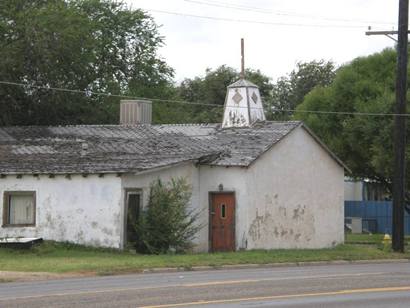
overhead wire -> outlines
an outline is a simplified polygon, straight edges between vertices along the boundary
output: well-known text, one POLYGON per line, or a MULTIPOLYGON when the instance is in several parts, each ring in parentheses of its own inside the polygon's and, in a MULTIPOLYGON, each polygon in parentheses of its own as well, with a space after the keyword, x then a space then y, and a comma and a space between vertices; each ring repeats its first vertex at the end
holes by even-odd
POLYGON ((298 23, 274 22, 264 21, 245 19, 241 19, 222 17, 218 17, 206 15, 200 15, 163 10, 144 8, 143 10, 151 12, 180 16, 187 17, 197 18, 210 20, 214 20, 228 22, 244 23, 253 24, 257 24, 273 26, 279 26, 302 27, 327 28, 349 28, 354 29, 363 28, 365 25, 352 25, 330 24, 320 24, 298 23))
MULTIPOLYGON (((196 105, 217 108, 222 108, 225 106, 208 103, 192 102, 181 100, 141 97, 119 94, 115 94, 85 90, 79 90, 47 86, 31 85, 33 84, 5 81, 0 81, 0 84, 30 88, 64 92, 82 94, 88 96, 95 95, 109 97, 123 98, 141 100, 149 100, 155 102, 162 102, 175 103, 189 105, 196 105)), ((204 19, 243 23, 251 23, 276 26, 316 27, 343 28, 361 28, 364 26, 350 25, 343 25, 329 24, 327 25, 317 24, 290 23, 259 21, 255 20, 239 19, 191 14, 163 10, 151 9, 144 9, 148 11, 167 14, 204 19)), ((300 113, 328 114, 341 115, 375 116, 399 116, 410 117, 410 114, 381 113, 363 112, 324 111, 316 110, 286 109, 273 109, 272 107, 271 112, 281 113, 285 112, 300 113)), ((263 12, 271 14, 278 14, 290 16, 297 16, 296 14, 285 12, 270 12, 261 8, 239 5, 229 4, 221 2, 206 0, 201 1, 197 0, 185 0, 183 1, 194 3, 213 6, 230 8, 242 10, 251 10, 257 12, 263 12)), ((264 108, 251 107, 251 109, 262 109, 264 108)), ((247 107, 237 106, 236 108, 249 108, 247 107)), ((337 21, 354 21, 352 20, 340 20, 337 21)), ((328 20, 336 21, 336 20, 328 18, 328 20)))
MULTIPOLYGON (((191 102, 183 100, 165 99, 158 98, 140 97, 119 94, 115 94, 82 90, 69 89, 56 87, 33 85, 22 83, 6 81, 0 81, 0 84, 13 86, 17 86, 29 88, 42 89, 53 91, 67 92, 70 93, 83 94, 87 96, 95 95, 100 96, 122 98, 132 99, 139 100, 149 100, 155 102, 184 104, 187 105, 194 105, 211 107, 216 108, 224 108, 224 106, 210 103, 191 102)), ((334 111, 314 110, 292 109, 280 109, 272 108, 271 111, 275 113, 281 113, 285 112, 300 113, 323 114, 336 115, 368 116, 391 116, 410 117, 410 114, 385 113, 363 112, 354 112, 334 111)), ((235 106, 235 108, 249 108, 244 106, 235 106)), ((249 109, 263 109, 265 108, 252 107, 249 109)))
POLYGON ((296 13, 294 12, 276 11, 264 8, 240 5, 225 2, 204 0, 183 0, 183 1, 194 4, 214 7, 231 9, 243 11, 252 12, 271 15, 283 16, 305 18, 319 20, 331 21, 346 22, 350 22, 368 24, 395 25, 395 22, 389 22, 370 20, 360 20, 341 18, 328 17, 296 13))

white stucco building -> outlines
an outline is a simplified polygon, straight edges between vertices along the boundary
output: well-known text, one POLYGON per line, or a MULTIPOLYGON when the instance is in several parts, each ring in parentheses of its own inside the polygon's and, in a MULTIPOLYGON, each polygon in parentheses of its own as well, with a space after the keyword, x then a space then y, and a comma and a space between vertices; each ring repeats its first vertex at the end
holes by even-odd
POLYGON ((106 247, 123 248, 133 235, 129 228, 130 220, 135 219, 146 204, 150 182, 159 178, 166 181, 176 177, 185 177, 192 186, 191 206, 201 211, 200 222, 204 226, 195 239, 195 251, 290 248, 315 248, 330 247, 343 242, 344 234, 344 164, 324 146, 302 122, 265 122, 258 87, 243 80, 229 88, 225 105, 226 110, 222 124, 187 125, 103 125, 44 127, 0 127, 0 216, 2 220, 0 237, 41 237, 45 239, 106 247))

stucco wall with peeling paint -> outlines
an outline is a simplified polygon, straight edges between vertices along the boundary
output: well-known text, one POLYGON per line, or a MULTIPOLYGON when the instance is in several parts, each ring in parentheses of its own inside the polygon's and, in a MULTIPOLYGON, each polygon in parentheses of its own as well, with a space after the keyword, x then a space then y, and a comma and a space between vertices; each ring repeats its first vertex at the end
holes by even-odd
MULTIPOLYGON (((256 160, 249 168, 231 167, 218 167, 200 166, 200 202, 201 210, 208 213, 209 203, 209 191, 218 191, 218 186, 222 183, 224 191, 234 191, 236 200, 236 249, 314 248, 330 247, 343 242, 344 238, 344 202, 344 169, 302 128, 297 128, 286 137, 256 160)), ((200 236, 202 251, 207 251, 208 232, 202 232, 200 236)), ((208 216, 203 216, 203 222, 208 225, 208 216)))
POLYGON ((106 247, 120 248, 120 237, 122 228, 121 219, 122 198, 121 191, 121 179, 115 175, 107 175, 100 177, 93 175, 86 177, 79 175, 73 175, 71 179, 57 175, 53 179, 46 176, 35 177, 27 175, 17 180, 15 176, 8 176, 0 180, 0 217, 3 217, 3 191, 36 191, 36 225, 32 227, 0 227, 0 237, 41 237, 48 240, 63 241, 68 241, 86 245, 106 247))
POLYGON ((297 128, 270 150, 261 156, 248 170, 247 183, 249 197, 247 249, 296 248, 317 248, 330 247, 343 242, 344 238, 344 214, 343 210, 344 182, 344 169, 302 128, 297 128))

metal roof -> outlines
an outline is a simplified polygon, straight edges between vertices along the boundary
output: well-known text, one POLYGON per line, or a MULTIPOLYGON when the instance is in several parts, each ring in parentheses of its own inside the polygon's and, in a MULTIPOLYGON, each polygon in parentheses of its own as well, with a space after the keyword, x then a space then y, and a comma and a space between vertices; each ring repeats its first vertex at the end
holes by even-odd
POLYGON ((90 125, 46 127, 36 126, 4 127, 0 128, 0 174, 59 174, 92 173, 123 173, 134 172, 167 166, 188 161, 195 161, 202 164, 221 166, 248 166, 263 153, 284 137, 302 122, 290 121, 288 122, 258 122, 251 127, 222 129, 219 124, 145 125, 124 126, 120 125, 90 125))

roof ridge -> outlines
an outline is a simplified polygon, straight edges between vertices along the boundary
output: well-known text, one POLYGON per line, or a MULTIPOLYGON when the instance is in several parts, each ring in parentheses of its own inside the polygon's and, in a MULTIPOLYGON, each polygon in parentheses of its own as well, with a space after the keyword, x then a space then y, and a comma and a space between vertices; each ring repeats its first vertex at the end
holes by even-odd
POLYGON ((273 120, 271 121, 264 121, 267 123, 291 123, 289 124, 303 123, 303 121, 299 120, 295 120, 283 121, 279 121, 273 120))
MULTIPOLYGON (((102 128, 129 127, 152 126, 156 127, 161 126, 178 126, 182 127, 187 126, 215 126, 221 123, 164 123, 152 124, 142 123, 140 124, 98 124, 78 124, 56 125, 24 125, 4 126, 0 126, 0 129, 15 128, 26 128, 24 129, 33 128, 83 128, 81 127, 88 128, 102 128)), ((303 123, 303 121, 297 120, 290 121, 264 121, 265 123, 286 124, 296 124, 303 123)))
POLYGON ((152 124, 152 126, 202 126, 217 125, 221 123, 167 123, 165 124, 152 124))
POLYGON ((0 129, 15 128, 58 128, 94 128, 115 127, 129 127, 152 126, 156 126, 154 127, 163 126, 213 126, 221 123, 177 123, 153 124, 141 123, 139 124, 79 124, 57 125, 24 125, 4 126, 0 126, 0 129))

